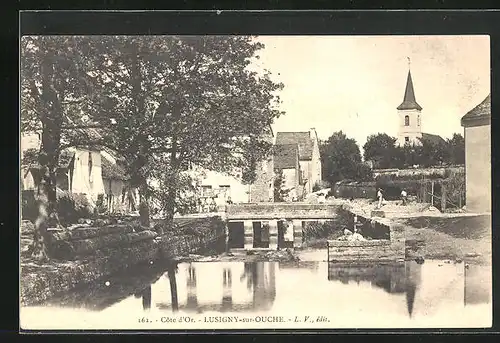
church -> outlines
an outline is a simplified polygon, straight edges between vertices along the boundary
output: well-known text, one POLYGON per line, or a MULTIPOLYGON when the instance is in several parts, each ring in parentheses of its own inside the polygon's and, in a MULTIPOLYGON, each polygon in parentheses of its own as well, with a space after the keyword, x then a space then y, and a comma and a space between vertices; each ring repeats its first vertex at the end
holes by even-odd
POLYGON ((422 132, 422 112, 423 108, 417 103, 412 78, 411 71, 409 68, 403 102, 397 107, 398 115, 398 132, 396 145, 403 146, 406 144, 415 145, 420 145, 422 140, 427 140, 435 144, 445 143, 444 139, 438 135, 422 132))

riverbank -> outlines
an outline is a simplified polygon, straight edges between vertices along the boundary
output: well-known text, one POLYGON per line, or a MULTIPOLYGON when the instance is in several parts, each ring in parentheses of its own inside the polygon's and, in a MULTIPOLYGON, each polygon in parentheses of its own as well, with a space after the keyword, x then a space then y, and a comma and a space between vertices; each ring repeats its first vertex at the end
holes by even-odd
MULTIPOLYGON (((386 217, 396 224, 402 224, 405 228, 406 252, 406 259, 422 258, 427 259, 447 259, 456 261, 466 260, 470 263, 485 265, 491 264, 491 215, 466 213, 461 210, 454 212, 443 213, 429 205, 414 202, 402 207, 401 201, 388 201, 381 209, 386 217)), ((376 202, 365 199, 357 199, 353 201, 345 201, 353 211, 367 215, 376 209, 376 202)), ((312 242, 317 246, 327 244, 322 241, 312 242)))
MULTIPOLYGON (((70 248, 71 252, 77 252, 84 255, 70 254, 71 259, 53 259, 49 262, 41 263, 21 253, 20 274, 20 302, 22 306, 35 304, 75 288, 90 284, 98 280, 140 264, 153 264, 157 261, 165 261, 170 260, 177 254, 182 254, 199 251, 213 246, 224 234, 224 225, 220 218, 212 218, 207 221, 195 220, 176 225, 164 235, 158 237, 155 232, 147 230, 135 233, 134 223, 126 223, 119 226, 87 227, 77 227, 70 231, 54 233, 54 236, 60 238, 56 243, 70 248), (137 237, 145 238, 138 241, 137 237)), ((22 230, 21 242, 25 247, 30 241, 29 230, 22 230)))

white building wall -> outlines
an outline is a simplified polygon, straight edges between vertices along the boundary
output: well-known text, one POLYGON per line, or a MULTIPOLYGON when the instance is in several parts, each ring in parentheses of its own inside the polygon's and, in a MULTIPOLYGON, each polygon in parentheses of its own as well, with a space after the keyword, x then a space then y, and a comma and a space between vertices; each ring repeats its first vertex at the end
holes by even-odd
MULTIPOLYGON (((205 170, 203 173, 204 175, 200 181, 200 186, 211 186, 216 195, 219 190, 221 190, 220 187, 226 185, 230 186, 230 196, 233 203, 249 203, 249 195, 250 185, 244 185, 241 180, 231 175, 214 171, 205 170)), ((216 203, 219 205, 223 205, 223 199, 216 199, 216 203)))
POLYGON ((466 208, 468 212, 482 213, 491 212, 491 125, 484 125, 480 126, 465 127, 465 161, 466 165, 465 169, 466 175, 466 208))
POLYGON ((420 144, 420 140, 418 138, 422 138, 422 118, 421 111, 415 110, 398 110, 399 122, 398 121, 399 127, 397 140, 397 144, 401 146, 405 144, 405 137, 409 137, 409 144, 420 144), (409 115, 409 125, 405 127, 405 116, 409 115))
POLYGON ((72 183, 71 188, 71 193, 82 193, 86 194, 92 206, 95 205, 98 195, 105 193, 101 167, 101 155, 99 151, 76 150, 75 153, 75 159, 72 183), (92 157, 92 168, 89 174, 89 152, 92 157))

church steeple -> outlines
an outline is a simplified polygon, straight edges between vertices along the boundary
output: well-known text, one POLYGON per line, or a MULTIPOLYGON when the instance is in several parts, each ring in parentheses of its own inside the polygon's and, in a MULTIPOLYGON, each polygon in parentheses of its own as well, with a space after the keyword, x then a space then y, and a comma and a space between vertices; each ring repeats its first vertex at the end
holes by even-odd
POLYGON ((403 102, 396 108, 399 110, 416 110, 421 111, 422 107, 416 102, 414 89, 410 70, 409 68, 407 79, 406 87, 403 102))

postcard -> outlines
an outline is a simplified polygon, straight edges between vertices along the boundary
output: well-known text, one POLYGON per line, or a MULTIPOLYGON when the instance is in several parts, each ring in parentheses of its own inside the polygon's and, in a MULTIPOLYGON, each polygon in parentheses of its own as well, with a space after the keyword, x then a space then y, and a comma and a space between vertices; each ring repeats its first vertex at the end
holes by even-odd
POLYGON ((22 330, 59 330, 346 329, 483 328, 492 326, 491 213, 491 129, 490 38, 484 35, 426 36, 411 35, 359 36, 137 35, 28 35, 21 38, 20 184, 21 190, 20 261, 20 325, 22 330))

